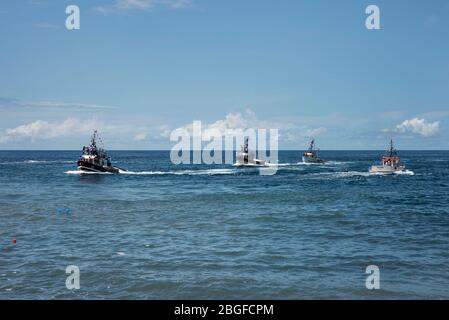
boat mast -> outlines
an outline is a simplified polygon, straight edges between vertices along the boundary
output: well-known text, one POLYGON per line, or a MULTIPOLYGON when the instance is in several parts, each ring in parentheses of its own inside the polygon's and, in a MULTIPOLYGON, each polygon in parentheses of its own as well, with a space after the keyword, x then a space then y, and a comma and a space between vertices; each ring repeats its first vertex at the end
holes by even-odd
POLYGON ((314 149, 314 139, 313 139, 310 144, 309 151, 313 151, 314 149))
POLYGON ((390 142, 390 149, 388 153, 388 156, 393 158, 394 157, 398 156, 397 155, 396 151, 394 147, 393 139, 391 139, 390 142))
POLYGON ((95 130, 91 139, 91 145, 95 147, 96 147, 96 140, 97 134, 97 130, 95 130))

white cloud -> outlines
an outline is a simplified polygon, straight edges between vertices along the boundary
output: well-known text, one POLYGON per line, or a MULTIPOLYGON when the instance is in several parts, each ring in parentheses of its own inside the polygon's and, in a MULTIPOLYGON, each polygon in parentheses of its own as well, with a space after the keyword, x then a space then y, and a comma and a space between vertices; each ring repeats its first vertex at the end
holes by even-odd
MULTIPOLYGON (((268 121, 260 120, 254 112, 250 109, 246 109, 244 113, 230 113, 225 116, 225 118, 208 124, 206 123, 202 123, 202 135, 207 136, 222 137, 226 135, 226 131, 239 129, 243 130, 252 129, 278 129, 280 133, 279 136, 281 140, 293 141, 297 141, 301 138, 317 137, 327 131, 325 127, 313 128, 285 121, 268 121)), ((191 134, 193 133, 192 123, 181 127, 186 130, 191 134)))
POLYGON ((433 122, 427 122, 425 119, 415 118, 412 119, 403 121, 402 123, 396 126, 395 131, 401 133, 412 133, 421 135, 425 137, 429 137, 434 135, 438 133, 439 129, 439 121, 433 122))
POLYGON ((167 138, 167 140, 170 136, 171 130, 169 129, 163 129, 156 138, 167 138))
POLYGON ((145 132, 141 132, 143 133, 140 133, 134 136, 133 140, 136 141, 143 141, 147 139, 148 134, 145 132))
POLYGON ((311 138, 316 137, 327 132, 327 129, 323 127, 319 127, 319 128, 312 129, 308 129, 304 131, 303 137, 306 137, 311 138))
MULTIPOLYGON (((208 123, 202 123, 202 136, 224 136, 227 130, 231 130, 242 129, 240 130, 253 129, 264 128, 268 129, 272 128, 273 129, 277 128, 277 126, 271 125, 265 122, 259 120, 253 111, 249 109, 246 109, 244 114, 240 113, 230 113, 226 115, 224 119, 215 121, 215 122, 207 124, 208 123)), ((186 130, 191 134, 193 134, 193 124, 189 124, 181 127, 186 130)))
MULTIPOLYGON (((62 136, 75 138, 81 135, 90 135, 96 128, 102 134, 108 134, 109 138, 126 143, 134 142, 138 143, 154 141, 168 141, 173 128, 173 126, 142 123, 140 125, 121 123, 106 124, 93 119, 83 119, 75 117, 70 117, 65 119, 50 121, 41 119, 29 122, 0 132, 0 144, 18 141, 25 139, 30 141, 43 140, 57 138, 62 136)), ((252 110, 248 109, 243 112, 229 113, 222 119, 211 122, 202 122, 202 136, 225 136, 228 130, 235 130, 240 129, 244 131, 248 129, 278 129, 280 141, 286 141, 294 143, 303 143, 305 138, 316 137, 326 132, 326 128, 318 126, 314 127, 285 119, 274 121, 260 120, 252 110)), ((192 135, 192 122, 182 127, 192 135)), ((41 103, 44 105, 49 105, 49 103, 41 103)), ((0 106, 2 102, 0 97, 0 106)))
POLYGON ((93 130, 100 128, 104 131, 111 128, 92 119, 90 120, 82 120, 74 118, 68 118, 60 123, 52 123, 45 121, 39 120, 26 124, 18 126, 14 128, 8 129, 2 134, 0 134, 0 143, 5 143, 15 139, 28 138, 33 141, 37 139, 45 139, 54 138, 60 136, 65 136, 71 134, 88 134, 93 132, 93 130))
POLYGON ((193 0, 115 0, 115 2, 110 5, 99 6, 94 8, 95 11, 101 14, 106 15, 116 12, 124 12, 132 10, 149 10, 153 9, 157 7, 166 7, 172 9, 179 9, 189 7, 193 4, 193 0))
POLYGON ((170 131, 166 125, 153 126, 145 125, 135 125, 115 123, 116 124, 108 124, 92 119, 80 119, 71 117, 59 122, 51 122, 43 120, 38 120, 23 124, 16 127, 7 129, 0 133, 0 144, 4 144, 10 142, 23 139, 29 139, 30 141, 43 140, 61 137, 76 137, 82 135, 90 135, 94 130, 98 130, 102 135, 107 133, 110 139, 124 141, 124 143, 134 141, 139 142, 153 140, 159 141, 168 139, 170 131))

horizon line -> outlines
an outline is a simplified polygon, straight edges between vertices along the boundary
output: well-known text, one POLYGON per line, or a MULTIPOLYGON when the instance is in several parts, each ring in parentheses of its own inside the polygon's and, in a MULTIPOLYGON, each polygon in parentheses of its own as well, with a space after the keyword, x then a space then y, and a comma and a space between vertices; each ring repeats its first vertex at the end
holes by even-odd
MULTIPOLYGON (((54 151, 68 151, 72 152, 81 151, 77 149, 0 149, 0 152, 5 152, 28 151, 49 151, 47 152, 54 151)), ((106 152, 117 151, 139 151, 143 152, 150 151, 158 151, 160 152, 165 151, 169 152, 173 150, 170 149, 107 149, 106 152)), ((385 149, 320 149, 319 152, 338 151, 385 151, 385 149)), ((449 151, 449 149, 400 149, 399 152, 406 151, 449 151)), ((305 151, 308 149, 279 149, 278 152, 283 151, 305 151)), ((235 149, 228 150, 221 150, 221 152, 228 152, 231 151, 236 152, 240 151, 235 149)), ((188 150, 191 152, 204 151, 204 149, 195 149, 193 150, 188 150)), ((269 149, 267 150, 254 150, 257 151, 270 151, 269 149)))

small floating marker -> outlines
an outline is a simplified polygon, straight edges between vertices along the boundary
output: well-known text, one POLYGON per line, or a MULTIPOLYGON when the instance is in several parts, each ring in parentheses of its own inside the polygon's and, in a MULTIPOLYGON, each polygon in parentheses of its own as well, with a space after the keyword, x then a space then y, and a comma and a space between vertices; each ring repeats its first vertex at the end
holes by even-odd
POLYGON ((126 255, 125 254, 124 252, 117 252, 117 255, 122 256, 126 255))
POLYGON ((72 209, 68 208, 56 208, 56 213, 59 214, 66 214, 68 215, 72 213, 72 209))
POLYGON ((14 244, 14 246, 17 242, 17 240, 16 239, 12 239, 12 244, 14 244))

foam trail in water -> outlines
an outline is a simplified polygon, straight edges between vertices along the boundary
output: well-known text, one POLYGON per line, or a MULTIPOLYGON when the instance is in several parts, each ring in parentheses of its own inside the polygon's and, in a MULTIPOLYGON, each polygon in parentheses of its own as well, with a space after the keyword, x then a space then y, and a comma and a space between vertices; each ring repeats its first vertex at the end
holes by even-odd
POLYGON ((314 165, 322 166, 325 164, 323 163, 313 163, 303 162, 299 162, 295 164, 298 165, 304 165, 309 166, 309 165, 313 166, 314 165))
MULTIPOLYGON (((293 164, 289 163, 278 163, 277 166, 281 167, 286 166, 290 166, 293 164)), ((267 164, 270 166, 276 166, 276 164, 269 164, 271 163, 267 164)))
POLYGON ((218 175, 233 174, 237 172, 235 169, 209 169, 205 170, 187 170, 159 171, 139 171, 141 172, 128 171, 120 170, 119 172, 120 174, 129 175, 218 175))
MULTIPOLYGON (((364 177, 377 176, 386 176, 390 175, 389 173, 369 172, 352 171, 348 171, 346 172, 329 172, 313 173, 310 175, 316 175, 321 176, 325 175, 330 176, 334 176, 338 178, 342 178, 360 176, 364 177)), ((400 172, 395 172, 395 174, 400 175, 414 175, 414 172, 409 170, 404 171, 400 172)))
POLYGON ((349 161, 327 161, 323 164, 328 165, 341 165, 353 163, 355 162, 349 161))
POLYGON ((74 163, 74 161, 55 160, 26 160, 22 162, 24 163, 31 164, 36 164, 53 163, 74 163))
POLYGON ((307 166, 311 165, 324 166, 341 165, 352 163, 354 162, 338 161, 326 161, 323 163, 315 163, 299 162, 294 165, 305 165, 307 166))
POLYGON ((336 178, 344 177, 363 176, 368 176, 372 175, 371 173, 367 172, 348 171, 346 172, 319 172, 309 173, 306 175, 315 176, 321 176, 338 177, 336 178))
POLYGON ((69 170, 71 171, 67 171, 64 173, 69 174, 81 175, 88 174, 105 175, 105 174, 109 175, 114 173, 106 172, 91 172, 79 170, 69 170))
POLYGON ((414 172, 410 170, 407 170, 403 171, 395 172, 395 174, 400 175, 414 175, 414 172))

